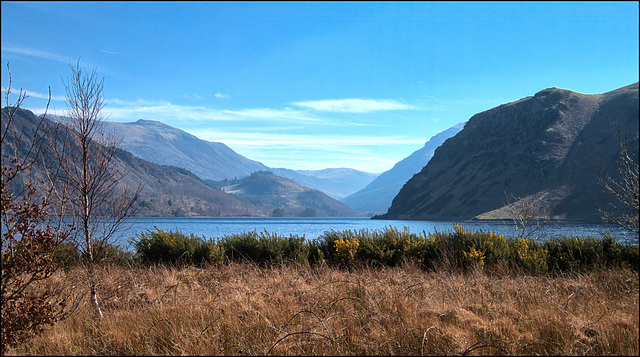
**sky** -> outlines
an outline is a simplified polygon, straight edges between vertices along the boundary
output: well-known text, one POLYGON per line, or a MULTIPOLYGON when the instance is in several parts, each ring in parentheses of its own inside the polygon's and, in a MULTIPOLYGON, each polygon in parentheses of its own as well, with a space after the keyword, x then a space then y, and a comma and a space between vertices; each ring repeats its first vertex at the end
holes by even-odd
POLYGON ((20 88, 29 95, 22 106, 39 114, 44 110, 49 87, 52 95, 49 113, 63 116, 66 109, 63 81, 76 63, 104 78, 105 113, 109 121, 133 122, 139 119, 156 120, 210 141, 221 142, 240 154, 271 167, 307 170, 346 167, 379 174, 422 147, 432 136, 493 107, 529 96, 553 86, 588 94, 602 93, 639 81, 639 2, 628 2, 296 2, 23 2, 1 1, 1 50, 3 91, 10 84, 6 63, 10 63, 12 99, 20 88))

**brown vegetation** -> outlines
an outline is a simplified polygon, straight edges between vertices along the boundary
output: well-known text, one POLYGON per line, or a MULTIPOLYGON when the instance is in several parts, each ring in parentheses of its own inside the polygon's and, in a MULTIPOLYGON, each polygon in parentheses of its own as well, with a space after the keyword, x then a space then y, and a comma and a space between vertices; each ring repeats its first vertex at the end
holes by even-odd
MULTIPOLYGON (((364 267, 347 270, 321 264, 313 267, 292 263, 262 267, 249 263, 229 263, 198 268, 191 267, 102 265, 95 270, 103 292, 104 319, 96 319, 87 300, 72 316, 7 354, 48 355, 240 355, 440 355, 444 354, 501 355, 561 354, 566 355, 639 355, 638 272, 626 269, 596 270, 587 273, 538 277, 503 274, 428 272, 408 262, 399 267, 364 267)), ((69 294, 88 294, 82 269, 72 268, 66 271, 59 271, 51 284, 63 286, 69 294)))
POLYGON ((49 217, 47 213, 50 192, 37 192, 36 188, 38 181, 33 178, 31 169, 38 159, 41 151, 43 118, 36 119, 33 132, 17 125, 14 120, 18 108, 28 96, 20 88, 15 103, 10 103, 9 99, 11 91, 11 72, 7 62, 9 83, 5 90, 5 106, 1 111, 2 123, 0 130, 0 145, 2 149, 2 167, 0 177, 1 224, 2 232, 0 236, 0 256, 1 268, 0 291, 1 323, 0 351, 3 355, 6 348, 23 342, 44 329, 46 325, 51 325, 63 317, 63 309, 67 301, 64 297, 57 295, 59 289, 43 283, 53 275, 57 267, 53 258, 57 246, 66 239, 70 231, 63 227, 60 220, 49 217))

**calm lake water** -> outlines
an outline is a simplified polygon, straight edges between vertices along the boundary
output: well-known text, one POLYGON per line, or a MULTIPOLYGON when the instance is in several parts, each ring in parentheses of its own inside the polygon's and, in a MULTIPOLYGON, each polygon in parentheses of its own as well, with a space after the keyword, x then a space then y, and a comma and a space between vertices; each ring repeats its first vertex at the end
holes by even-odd
MULTIPOLYGON (((316 217, 312 218, 294 217, 136 217, 129 220, 120 235, 117 241, 123 248, 131 249, 128 243, 129 239, 146 230, 154 230, 154 227, 167 231, 179 231, 183 233, 190 233, 209 239, 215 239, 230 235, 254 231, 261 232, 265 231, 285 236, 294 235, 302 236, 311 240, 317 238, 326 231, 334 230, 338 231, 351 230, 358 231, 364 229, 371 231, 380 230, 390 226, 401 230, 407 227, 411 232, 416 233, 453 230, 454 223, 458 223, 472 230, 494 231, 511 237, 516 230, 512 222, 476 222, 424 221, 372 220, 365 218, 352 218, 316 217)), ((610 233, 618 240, 622 242, 633 242, 634 236, 629 232, 622 229, 615 225, 605 224, 559 223, 555 222, 546 225, 540 230, 532 234, 539 239, 544 239, 561 236, 587 236, 600 237, 600 233, 610 233)))

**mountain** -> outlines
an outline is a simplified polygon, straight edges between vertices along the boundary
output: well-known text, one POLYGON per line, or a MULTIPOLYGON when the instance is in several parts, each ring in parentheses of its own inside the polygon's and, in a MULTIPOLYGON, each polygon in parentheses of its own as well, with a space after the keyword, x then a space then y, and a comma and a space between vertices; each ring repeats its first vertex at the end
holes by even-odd
POLYGON ((384 219, 453 220, 504 218, 505 207, 512 198, 542 198, 541 203, 553 218, 562 219, 601 222, 599 209, 606 198, 602 188, 596 184, 591 172, 602 166, 606 166, 611 174, 615 174, 620 147, 617 131, 612 123, 614 119, 618 122, 622 135, 632 135, 636 155, 638 142, 638 82, 603 94, 588 95, 557 88, 544 89, 533 95, 474 115, 460 132, 439 147, 427 165, 404 185, 385 214, 373 218, 384 219))
POLYGON ((226 178, 242 177, 256 171, 268 169, 265 165, 247 158, 237 153, 222 143, 205 141, 183 131, 157 121, 139 119, 138 121, 129 123, 105 122, 107 129, 117 136, 122 138, 120 148, 148 161, 164 165, 171 165, 184 168, 192 172, 202 179, 219 180, 226 178))
POLYGON ((378 174, 370 173, 348 168, 331 168, 319 170, 293 170, 282 168, 271 168, 270 170, 276 175, 293 180, 303 186, 314 189, 320 190, 331 197, 339 200, 357 191, 365 186, 378 176, 378 174))
MULTIPOLYGON (((203 180, 189 170, 175 166, 156 164, 142 159, 123 149, 118 149, 112 162, 115 167, 121 167, 126 174, 118 183, 119 188, 136 187, 140 182, 144 186, 135 204, 136 216, 270 216, 275 213, 290 216, 363 216, 361 212, 356 211, 321 192, 307 188, 289 180, 264 171, 259 171, 218 189, 203 180)), ((13 126, 19 131, 24 128, 25 135, 21 137, 20 149, 26 148, 26 138, 32 138, 40 119, 28 110, 19 109, 14 117, 13 126)), ((7 135, 3 142, 2 151, 3 164, 12 158, 12 147, 6 144, 14 141, 16 132, 4 128, 7 119, 7 109, 2 108, 3 134, 7 135)), ((43 168, 34 164, 34 173, 36 181, 45 177, 43 168)), ((44 118, 44 128, 49 128, 59 124, 44 118)), ((170 131, 163 131, 164 138, 170 136, 170 131)), ((43 149, 43 155, 47 154, 46 140, 43 149)), ((14 180, 16 184, 15 190, 20 189, 20 183, 14 180)), ((135 133, 135 125, 130 130, 135 133)), ((172 135, 182 135, 179 131, 172 135)), ((200 139, 193 142, 198 145, 200 139)), ((38 132, 43 133, 43 128, 38 132)))
MULTIPOLYGON (((136 211, 138 216, 248 216, 265 215, 264 211, 245 200, 224 193, 208 185, 195 175, 187 170, 176 167, 155 164, 139 158, 126 151, 120 149, 116 152, 113 164, 123 168, 128 174, 119 182, 120 188, 127 187, 135 187, 139 182, 143 183, 144 187, 135 204, 136 211)), ((19 131, 24 128, 26 135, 21 138, 20 150, 26 148, 25 139, 32 137, 39 119, 31 111, 19 109, 13 119, 13 125, 19 131)), ((13 130, 8 130, 2 149, 2 157, 3 163, 13 155, 11 148, 7 143, 12 142, 15 138, 13 130)), ((42 166, 34 165, 33 171, 36 179, 45 177, 42 166)), ((2 112, 3 127, 7 119, 7 110, 3 107, 2 112)), ((50 127, 56 124, 46 119, 43 127, 50 127)), ((47 154, 46 140, 43 146, 43 155, 47 154)))
POLYGON ((417 173, 429 162, 435 151, 444 141, 458 133, 463 128, 465 123, 463 122, 433 136, 425 143, 424 147, 414 152, 404 159, 395 164, 393 168, 381 174, 372 181, 364 188, 340 200, 354 209, 362 211, 380 213, 385 212, 390 206, 394 197, 395 197, 402 187, 413 175, 417 173))
POLYGON ((187 169, 203 179, 216 181, 244 177, 255 171, 271 171, 276 175, 291 179, 304 186, 322 191, 334 198, 338 199, 343 198, 365 186, 378 175, 351 169, 329 169, 313 171, 299 170, 292 170, 281 168, 270 168, 261 163, 247 158, 237 153, 222 143, 202 140, 181 130, 156 121, 141 119, 131 123, 105 122, 109 131, 122 138, 120 147, 145 160, 164 165, 171 165, 187 169))
POLYGON ((261 209, 271 212, 271 216, 303 216, 346 217, 363 216, 363 212, 358 212, 323 193, 319 191, 304 187, 292 181, 267 171, 257 171, 246 177, 232 181, 226 180, 221 184, 221 191, 245 199, 261 209))

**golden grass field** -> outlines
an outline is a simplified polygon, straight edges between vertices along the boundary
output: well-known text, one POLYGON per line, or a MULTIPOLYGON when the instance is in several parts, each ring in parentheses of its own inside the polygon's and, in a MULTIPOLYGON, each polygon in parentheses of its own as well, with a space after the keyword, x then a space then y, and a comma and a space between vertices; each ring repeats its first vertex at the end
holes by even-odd
POLYGON ((639 355, 639 287, 637 271, 624 269, 596 270, 587 273, 555 276, 531 276, 481 272, 461 273, 426 271, 411 263, 405 263, 400 267, 366 267, 343 269, 320 264, 312 267, 293 263, 262 267, 251 263, 228 263, 197 268, 193 267, 102 265, 96 272, 100 282, 98 292, 105 318, 97 319, 90 308, 84 270, 79 267, 59 271, 51 284, 64 284, 65 294, 81 297, 80 303, 72 315, 26 343, 5 352, 9 355, 639 355))

